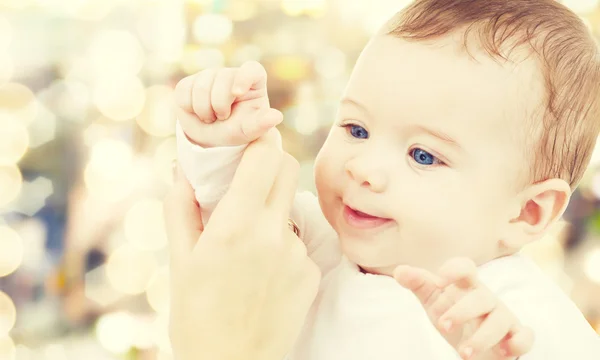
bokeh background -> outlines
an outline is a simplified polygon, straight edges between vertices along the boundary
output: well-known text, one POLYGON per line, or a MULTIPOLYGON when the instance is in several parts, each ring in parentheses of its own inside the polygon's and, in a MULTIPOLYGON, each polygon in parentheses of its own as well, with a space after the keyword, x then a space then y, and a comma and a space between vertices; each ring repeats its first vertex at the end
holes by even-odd
MULTIPOLYGON (((286 148, 302 162, 301 187, 312 190, 312 163, 334 117, 338 101, 352 67, 362 47, 385 19, 411 1, 395 0, 0 0, 0 360, 30 360, 171 359, 166 330, 168 291, 166 241, 161 200, 171 181, 171 162, 175 157, 173 87, 180 78, 211 66, 237 66, 250 59, 261 61, 267 67, 272 105, 284 112, 283 134, 286 148)), ((594 327, 600 331, 600 156, 598 152, 564 219, 548 237, 525 250, 570 295, 594 327)), ((600 35, 600 8, 597 0, 563 1, 580 15, 596 35, 600 35)))

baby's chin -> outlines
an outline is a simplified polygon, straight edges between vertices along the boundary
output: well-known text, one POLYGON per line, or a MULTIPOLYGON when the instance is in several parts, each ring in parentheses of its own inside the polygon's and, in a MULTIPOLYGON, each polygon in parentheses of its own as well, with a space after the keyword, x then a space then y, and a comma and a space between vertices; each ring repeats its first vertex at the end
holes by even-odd
POLYGON ((394 269, 399 265, 399 261, 392 255, 396 251, 386 251, 384 244, 380 244, 382 239, 372 238, 359 238, 342 234, 339 237, 341 250, 344 256, 351 262, 359 266, 363 272, 375 274, 393 276, 394 269))

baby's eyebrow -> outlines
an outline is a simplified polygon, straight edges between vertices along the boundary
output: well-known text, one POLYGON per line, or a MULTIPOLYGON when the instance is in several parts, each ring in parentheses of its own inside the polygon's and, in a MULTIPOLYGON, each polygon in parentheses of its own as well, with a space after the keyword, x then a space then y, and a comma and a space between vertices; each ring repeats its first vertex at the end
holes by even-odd
POLYGON ((414 130, 426 133, 437 138, 450 145, 455 147, 460 150, 464 150, 463 149, 457 141, 449 135, 441 131, 429 128, 424 126, 418 125, 416 125, 414 130))
POLYGON ((344 97, 341 101, 340 103, 343 105, 351 105, 358 108, 363 112, 368 115, 371 116, 371 114, 366 106, 357 101, 353 99, 348 97, 344 97))

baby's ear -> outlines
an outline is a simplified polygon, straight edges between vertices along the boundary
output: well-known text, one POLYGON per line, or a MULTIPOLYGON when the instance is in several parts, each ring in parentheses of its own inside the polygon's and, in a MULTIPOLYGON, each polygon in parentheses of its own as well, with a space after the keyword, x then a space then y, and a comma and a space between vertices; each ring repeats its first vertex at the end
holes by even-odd
POLYGON ((510 230, 506 237, 501 240, 501 244, 504 248, 513 249, 519 249, 529 243, 542 237, 551 226, 560 219, 566 209, 572 192, 570 186, 566 181, 559 179, 550 179, 545 181, 531 185, 519 194, 520 214, 515 218, 511 220, 509 226, 510 230))

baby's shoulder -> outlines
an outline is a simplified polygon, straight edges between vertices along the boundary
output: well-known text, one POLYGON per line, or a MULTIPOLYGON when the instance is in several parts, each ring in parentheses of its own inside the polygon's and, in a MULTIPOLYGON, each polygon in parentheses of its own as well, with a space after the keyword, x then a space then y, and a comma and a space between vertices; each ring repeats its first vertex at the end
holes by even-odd
POLYGON ((523 325, 530 327, 535 335, 535 342, 534 347, 529 356, 523 359, 600 359, 600 339, 576 305, 562 288, 531 261, 521 255, 516 255, 496 260, 492 263, 484 265, 480 272, 480 280, 498 296, 499 300, 511 310, 523 325))

